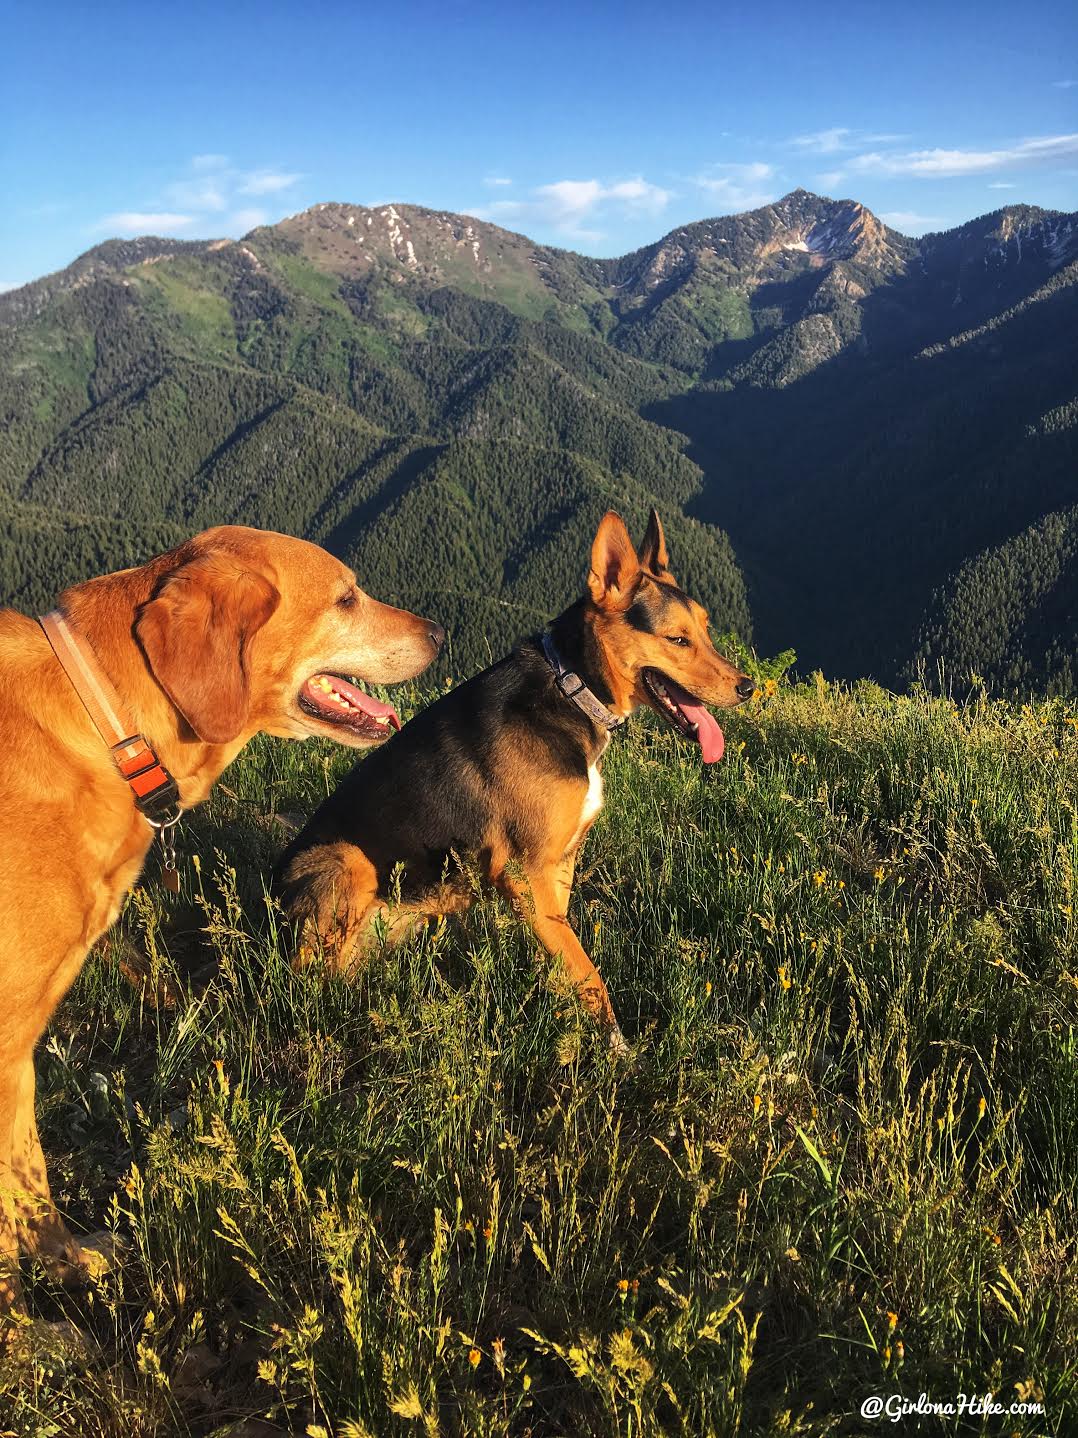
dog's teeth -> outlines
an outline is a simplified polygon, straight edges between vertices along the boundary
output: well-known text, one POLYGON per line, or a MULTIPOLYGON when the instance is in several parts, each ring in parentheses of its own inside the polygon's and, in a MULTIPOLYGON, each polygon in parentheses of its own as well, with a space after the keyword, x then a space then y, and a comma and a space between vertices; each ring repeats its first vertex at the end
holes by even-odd
POLYGON ((388 726, 389 722, 388 716, 375 716, 375 722, 380 725, 384 726, 388 726))

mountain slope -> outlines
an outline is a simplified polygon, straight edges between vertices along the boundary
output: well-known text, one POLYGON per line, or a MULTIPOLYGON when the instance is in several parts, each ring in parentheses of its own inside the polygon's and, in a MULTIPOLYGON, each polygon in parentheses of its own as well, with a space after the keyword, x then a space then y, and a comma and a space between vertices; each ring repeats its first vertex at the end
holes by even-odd
POLYGON ((593 333, 545 321, 533 294, 516 303, 513 277, 474 291, 412 284, 404 294, 364 255, 348 274, 339 256, 322 250, 323 223, 315 223, 305 239, 320 265, 305 259, 293 227, 257 234, 242 244, 107 252, 7 303, 0 326, 0 482, 11 543, 0 570, 4 598, 30 607, 45 604, 77 566, 48 554, 35 579, 25 560, 46 508, 74 516, 64 531, 91 571, 111 563, 99 521, 121 521, 115 551, 127 563, 133 535, 156 548, 166 519, 175 533, 222 521, 254 523, 309 535, 349 557, 375 593, 436 612, 453 629, 457 662, 471 667, 580 592, 590 533, 604 509, 616 504, 640 527, 651 504, 660 506, 718 624, 750 633, 743 587, 727 540, 710 526, 682 518, 681 507, 699 487, 699 470, 682 455, 683 439, 640 417, 637 408, 670 390, 661 370, 620 358, 593 333), (512 310, 488 295, 496 290, 515 301, 512 310))
MULTIPOLYGON (((675 553, 720 626, 750 634, 743 568, 762 649, 796 647, 806 663, 891 679, 958 619, 942 596, 962 567, 1074 503, 1078 385, 1078 226, 1073 218, 1018 205, 920 241, 899 235, 858 204, 796 192, 754 213, 691 224, 620 260, 595 260, 542 246, 481 221, 411 206, 320 205, 234 243, 109 242, 61 273, 0 297, 0 485, 12 535, 37 533, 44 507, 94 522, 122 519, 127 536, 234 519, 307 533, 355 561, 372 590, 434 610, 456 628, 462 665, 504 642, 579 591, 589 527, 608 504, 623 506, 637 525, 655 502, 673 527, 675 553)), ((0 563, 1 596, 41 604, 60 571, 42 564, 35 589, 22 556, 0 563)))
MULTIPOLYGON (((900 673, 936 589, 977 553, 1003 542, 1077 497, 1078 433, 1075 428, 1078 369, 1078 234, 1074 219, 1026 209, 999 213, 944 236, 928 236, 894 269, 894 250, 869 271, 862 260, 839 257, 781 286, 782 321, 770 336, 758 321, 745 341, 717 345, 700 380, 644 412, 692 437, 689 453, 705 470, 705 485, 693 511, 726 527, 748 577, 757 636, 764 650, 793 642, 802 660, 848 676, 869 672, 891 681, 900 673)), ((751 306, 771 297, 774 283, 744 287, 751 306)))
POLYGON ((1078 505, 1050 515, 1007 542, 968 561, 937 595, 922 627, 910 674, 925 672, 931 678, 940 667, 945 678, 960 685, 975 673, 994 691, 1027 693, 1042 688, 1065 696, 1078 692, 1078 652, 1072 638, 1078 631, 1078 505))

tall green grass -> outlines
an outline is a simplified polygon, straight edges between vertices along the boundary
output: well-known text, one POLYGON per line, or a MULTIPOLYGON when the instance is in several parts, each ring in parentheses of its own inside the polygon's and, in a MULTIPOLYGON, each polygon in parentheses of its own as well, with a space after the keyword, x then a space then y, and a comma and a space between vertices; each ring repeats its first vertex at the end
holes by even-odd
POLYGON ((77 1227, 115 1227, 128 1259, 80 1298, 31 1273, 28 1300, 38 1320, 4 1370, 4 1423, 17 1434, 447 1435, 764 1435, 918 1431, 859 1417, 866 1395, 985 1393, 1043 1401, 1045 1417, 937 1421, 930 1431, 1069 1434, 1078 1431, 1078 917, 1078 720, 1059 703, 1023 708, 836 689, 820 682, 770 693, 727 720, 727 758, 703 771, 696 750, 645 717, 611 745, 605 765, 607 803, 584 849, 572 917, 608 982, 634 1058, 613 1060, 565 988, 548 984, 530 937, 493 898, 369 966, 354 984, 287 966, 262 881, 285 833, 274 815, 307 812, 351 761, 336 749, 258 742, 185 828, 186 894, 173 905, 150 876, 59 1012, 39 1061, 42 1128, 57 1197, 77 1227), (148 968, 145 984, 133 987, 119 968, 135 952, 148 968))

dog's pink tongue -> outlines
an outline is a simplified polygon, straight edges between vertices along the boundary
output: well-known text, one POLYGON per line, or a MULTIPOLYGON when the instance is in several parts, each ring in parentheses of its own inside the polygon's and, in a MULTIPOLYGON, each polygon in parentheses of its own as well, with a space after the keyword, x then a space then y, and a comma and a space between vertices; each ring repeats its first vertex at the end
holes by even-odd
POLYGON ((703 763, 710 764, 722 759, 725 747, 724 734, 711 712, 692 696, 678 686, 673 686, 667 681, 668 689, 681 711, 696 727, 696 739, 701 748, 703 763))
POLYGON ((722 759, 725 747, 724 734, 714 717, 703 705, 685 705, 684 711, 691 721, 697 724, 696 738, 701 747, 703 763, 709 764, 722 759))

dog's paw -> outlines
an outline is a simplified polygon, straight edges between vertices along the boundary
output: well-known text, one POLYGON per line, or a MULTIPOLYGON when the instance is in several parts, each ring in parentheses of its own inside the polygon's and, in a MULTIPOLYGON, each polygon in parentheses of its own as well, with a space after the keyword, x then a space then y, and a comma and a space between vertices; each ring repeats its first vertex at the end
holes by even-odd
POLYGON ((617 1059, 628 1059, 631 1055, 631 1049, 616 1021, 607 1031, 607 1047, 617 1059))
POLYGON ((106 1274, 117 1267, 123 1256, 123 1245, 115 1235, 107 1231, 98 1231, 80 1240, 70 1236, 62 1248, 46 1251, 39 1247, 37 1257, 52 1280, 70 1289, 86 1288, 95 1284, 106 1274))
POLYGON ((114 1234, 105 1229, 88 1235, 74 1244, 75 1250, 72 1282, 96 1282, 107 1273, 112 1271, 122 1263, 125 1251, 122 1241, 114 1234))

